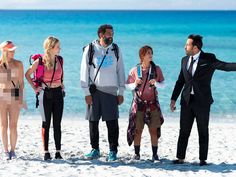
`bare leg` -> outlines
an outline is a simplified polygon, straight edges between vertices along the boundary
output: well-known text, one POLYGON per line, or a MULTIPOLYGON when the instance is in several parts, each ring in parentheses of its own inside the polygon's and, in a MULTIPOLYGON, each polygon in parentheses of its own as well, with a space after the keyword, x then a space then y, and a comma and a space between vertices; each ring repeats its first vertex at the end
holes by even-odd
POLYGON ((155 146, 155 148, 158 144, 157 132, 157 128, 150 128, 149 131, 151 139, 152 146, 155 146))
POLYGON ((20 110, 19 106, 14 104, 10 106, 9 114, 9 118, 10 122, 9 120, 10 132, 10 139, 11 151, 15 151, 16 144, 17 140, 17 126, 20 110))
POLYGON ((135 146, 139 146, 141 143, 141 139, 142 131, 144 130, 137 130, 136 128, 135 133, 134 140, 134 144, 135 146))
POLYGON ((8 152, 8 130, 7 132, 8 128, 8 117, 7 112, 8 114, 8 110, 7 106, 3 105, 5 106, 1 106, 0 108, 1 124, 1 130, 2 140, 4 148, 4 151, 7 152, 8 152))

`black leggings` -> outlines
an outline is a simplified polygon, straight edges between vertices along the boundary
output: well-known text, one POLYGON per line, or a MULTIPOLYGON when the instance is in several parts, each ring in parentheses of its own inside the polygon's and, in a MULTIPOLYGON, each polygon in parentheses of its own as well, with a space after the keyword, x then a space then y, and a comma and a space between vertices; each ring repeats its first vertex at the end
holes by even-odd
MULTIPOLYGON (((119 130, 118 119, 114 120, 106 121, 106 123, 108 131, 108 138, 110 150, 113 151, 117 152, 119 134, 119 130)), ((89 121, 90 136, 90 140, 92 148, 97 149, 99 149, 99 121, 89 121)))
POLYGON ((56 150, 61 150, 61 122, 63 113, 64 101, 61 87, 56 87, 58 88, 51 88, 50 90, 46 88, 44 92, 43 98, 43 102, 45 118, 46 121, 43 121, 42 126, 42 135, 44 147, 45 152, 46 151, 48 151, 49 137, 49 132, 51 120, 51 115, 53 115, 53 120, 54 138, 55 142, 56 150))

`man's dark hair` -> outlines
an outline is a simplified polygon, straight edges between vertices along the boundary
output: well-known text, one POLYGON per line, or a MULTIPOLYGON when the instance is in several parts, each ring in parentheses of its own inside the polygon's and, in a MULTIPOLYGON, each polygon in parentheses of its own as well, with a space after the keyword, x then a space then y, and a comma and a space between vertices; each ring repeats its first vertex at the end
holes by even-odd
POLYGON ((112 25, 107 24, 103 24, 105 25, 102 25, 99 27, 97 33, 99 38, 100 36, 99 35, 100 33, 105 34, 107 29, 109 29, 113 30, 113 29, 112 25))
POLYGON ((201 50, 203 45, 202 38, 203 40, 203 37, 199 35, 192 34, 188 36, 188 39, 192 39, 193 40, 192 44, 193 46, 197 46, 199 50, 201 50))

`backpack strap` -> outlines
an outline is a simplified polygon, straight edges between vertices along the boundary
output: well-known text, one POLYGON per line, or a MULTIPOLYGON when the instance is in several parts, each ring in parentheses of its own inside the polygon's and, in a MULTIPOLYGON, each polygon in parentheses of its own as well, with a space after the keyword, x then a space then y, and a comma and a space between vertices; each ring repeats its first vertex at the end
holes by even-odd
POLYGON ((30 66, 32 65, 32 61, 31 63, 32 57, 34 55, 30 55, 29 60, 30 66))
POLYGON ((50 83, 50 89, 51 87, 54 77, 56 69, 56 61, 55 59, 54 65, 52 77, 50 83))
POLYGON ((139 79, 142 79, 142 68, 140 63, 136 65, 137 69, 137 74, 139 79))
POLYGON ((150 62, 151 68, 149 75, 149 79, 155 79, 157 77, 156 68, 156 64, 152 61, 150 62))
MULTIPOLYGON (((93 65, 94 68, 96 68, 95 64, 93 62, 93 57, 95 52, 94 48, 93 43, 90 43, 89 46, 88 55, 89 61, 89 65, 93 65)), ((113 50, 117 59, 118 62, 119 58, 119 48, 117 44, 113 43, 112 46, 113 47, 112 50, 112 52, 113 50)), ((84 52, 84 49, 87 47, 84 47, 83 50, 84 52)))
MULTIPOLYGON (((141 63, 140 63, 136 65, 137 69, 137 74, 139 79, 143 79, 142 72, 142 68, 141 63)), ((147 76, 144 82, 144 85, 141 93, 143 94, 144 90, 149 79, 149 76, 151 71, 149 69, 149 73, 148 71, 147 76)), ((138 99, 142 100, 142 95, 140 95, 139 96, 138 91, 142 84, 140 85, 139 85, 135 88, 135 92, 138 99)))
POLYGON ((100 70, 103 63, 105 59, 107 54, 108 54, 109 48, 108 48, 105 55, 104 56, 100 65, 99 66, 99 67, 94 78, 94 84, 95 82, 95 81, 97 77, 98 73, 100 70))
POLYGON ((119 48, 117 44, 113 43, 112 46, 113 47, 112 52, 113 50, 117 59, 118 62, 119 58, 119 48))
POLYGON ((39 62, 38 65, 43 65, 43 60, 41 56, 38 58, 39 62))
POLYGON ((96 68, 95 64, 93 62, 93 57, 95 52, 94 47, 92 43, 90 43, 89 46, 88 55, 89 61, 89 65, 93 65, 94 68, 96 68))
POLYGON ((63 68, 63 58, 61 56, 57 56, 57 58, 60 64, 62 69, 61 82, 62 84, 63 82, 64 71, 63 68))

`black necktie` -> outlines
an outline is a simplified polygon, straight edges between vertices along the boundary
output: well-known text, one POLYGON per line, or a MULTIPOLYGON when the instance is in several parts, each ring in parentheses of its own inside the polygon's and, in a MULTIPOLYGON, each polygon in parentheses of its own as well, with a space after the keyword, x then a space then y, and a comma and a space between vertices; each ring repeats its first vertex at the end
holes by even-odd
POLYGON ((193 59, 193 56, 191 56, 191 61, 190 65, 188 69, 188 73, 192 76, 192 73, 193 65, 196 60, 193 59))

